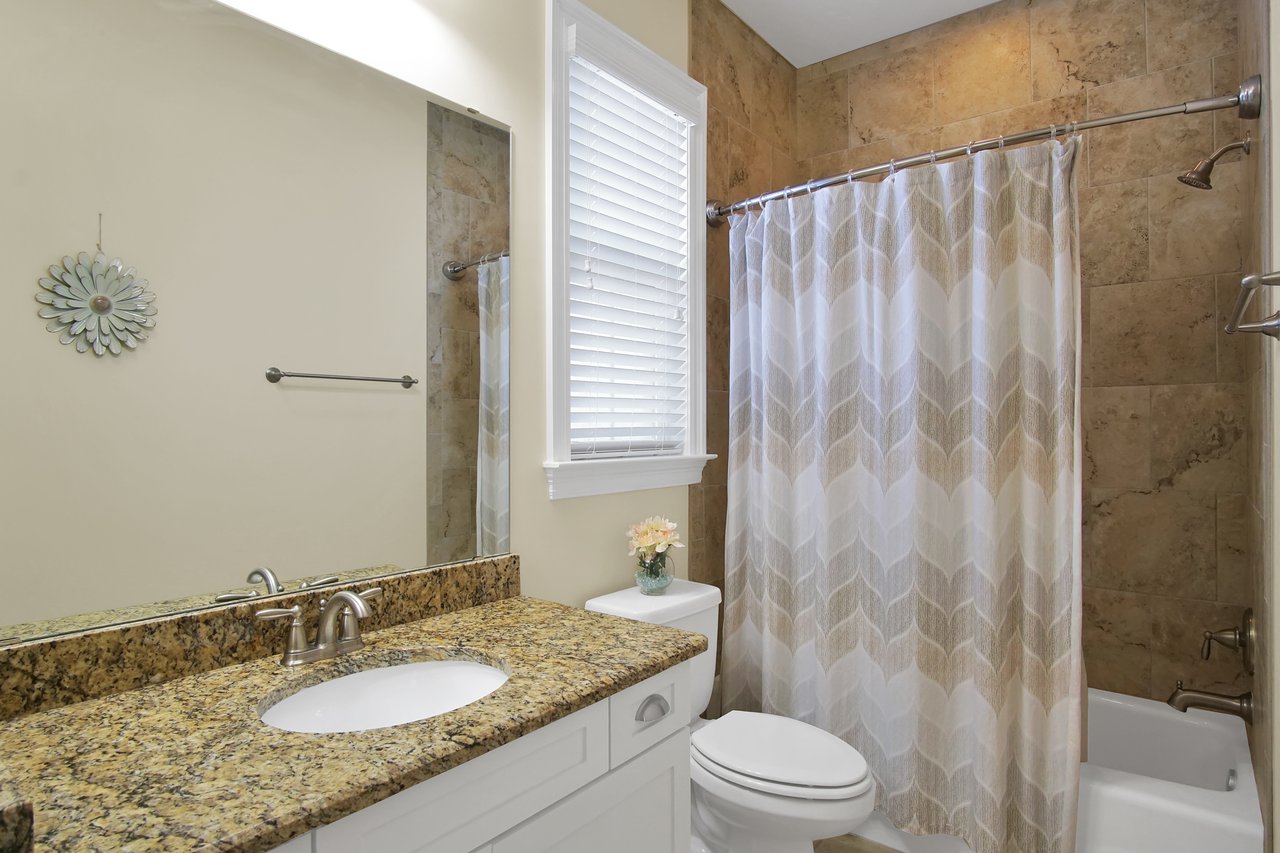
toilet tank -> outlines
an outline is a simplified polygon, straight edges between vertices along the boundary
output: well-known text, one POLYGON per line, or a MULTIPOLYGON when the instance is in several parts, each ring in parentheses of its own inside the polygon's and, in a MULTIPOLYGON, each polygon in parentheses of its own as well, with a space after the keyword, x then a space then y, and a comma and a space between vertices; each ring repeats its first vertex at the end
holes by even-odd
POLYGON ((637 586, 591 599, 584 606, 588 610, 681 629, 702 634, 708 638, 708 650, 694 657, 691 662, 692 724, 705 710, 709 703, 714 681, 717 641, 718 612, 721 596, 717 587, 675 578, 663 595, 644 595, 637 586))

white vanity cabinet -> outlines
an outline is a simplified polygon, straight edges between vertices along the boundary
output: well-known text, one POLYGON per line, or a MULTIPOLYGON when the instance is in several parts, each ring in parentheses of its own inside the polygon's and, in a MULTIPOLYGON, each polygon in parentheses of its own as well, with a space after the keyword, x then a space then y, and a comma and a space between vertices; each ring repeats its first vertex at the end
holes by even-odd
POLYGON ((280 847, 274 853, 536 853, 540 851, 611 851, 615 853, 683 853, 689 848, 689 665, 687 661, 599 702, 280 847))

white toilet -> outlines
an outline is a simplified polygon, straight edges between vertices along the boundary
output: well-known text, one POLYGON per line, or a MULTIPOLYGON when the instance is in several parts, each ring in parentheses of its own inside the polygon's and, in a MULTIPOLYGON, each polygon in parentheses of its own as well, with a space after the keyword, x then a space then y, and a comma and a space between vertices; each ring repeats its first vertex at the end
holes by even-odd
POLYGON ((774 715, 735 711, 711 722, 698 719, 709 703, 713 685, 720 593, 716 587, 677 579, 661 596, 645 596, 635 587, 589 600, 586 609, 645 622, 662 624, 703 634, 709 638, 709 649, 692 660, 692 735, 691 756, 693 853, 812 853, 812 841, 848 833, 864 822, 873 809, 875 786, 864 759, 853 747, 831 734, 803 722, 774 715))

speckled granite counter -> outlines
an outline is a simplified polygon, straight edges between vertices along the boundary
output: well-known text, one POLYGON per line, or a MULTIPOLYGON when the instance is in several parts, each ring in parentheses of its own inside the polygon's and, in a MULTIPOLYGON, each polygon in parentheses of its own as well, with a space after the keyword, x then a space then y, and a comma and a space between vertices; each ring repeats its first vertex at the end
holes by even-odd
POLYGON ((35 851, 157 851, 212 850, 265 851, 312 828, 330 823, 602 699, 704 650, 706 638, 678 630, 632 622, 519 596, 367 634, 368 648, 346 657, 285 671, 272 658, 236 665, 155 686, 22 717, 0 726, 0 764, 7 765, 17 788, 35 804, 35 851), (257 718, 260 701, 341 673, 394 662, 440 656, 473 658, 503 666, 511 676, 503 687, 475 703, 431 719, 392 728, 357 733, 321 735, 291 733, 270 728, 257 718))
POLYGON ((0 764, 0 853, 27 853, 32 850, 33 838, 32 806, 30 802, 22 798, 8 777, 5 767, 0 764))

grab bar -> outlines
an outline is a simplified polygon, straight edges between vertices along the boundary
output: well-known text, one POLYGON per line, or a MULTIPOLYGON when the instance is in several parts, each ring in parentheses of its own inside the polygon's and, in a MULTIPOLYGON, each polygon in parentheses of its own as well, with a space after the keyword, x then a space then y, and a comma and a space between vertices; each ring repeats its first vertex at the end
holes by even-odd
POLYGON ((1255 292, 1259 287, 1280 285, 1280 270, 1262 275, 1252 274, 1244 277, 1240 283, 1240 290, 1231 314, 1224 328, 1225 334, 1234 334, 1238 331, 1267 334, 1274 338, 1280 338, 1280 311, 1261 321, 1250 323, 1240 323, 1255 292))
POLYGON ((418 380, 408 375, 397 378, 323 374, 284 372, 275 367, 271 367, 267 370, 265 375, 268 382, 277 383, 283 378, 300 378, 381 382, 393 382, 398 383, 407 389, 418 383, 418 380))

